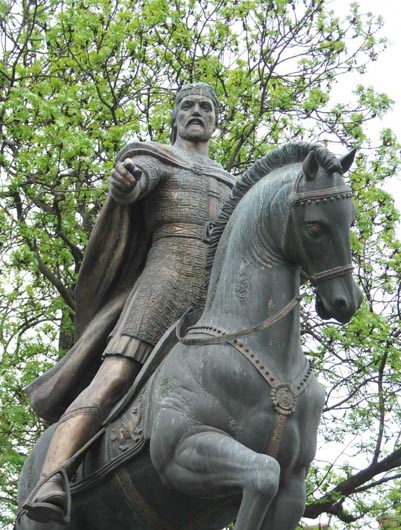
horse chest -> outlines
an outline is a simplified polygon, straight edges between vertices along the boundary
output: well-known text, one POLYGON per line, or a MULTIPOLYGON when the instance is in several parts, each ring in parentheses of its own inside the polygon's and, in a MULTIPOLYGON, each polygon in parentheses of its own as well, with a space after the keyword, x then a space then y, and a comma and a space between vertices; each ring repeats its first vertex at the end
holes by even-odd
POLYGON ((288 472, 298 466, 305 467, 309 466, 314 457, 316 450, 316 442, 318 425, 324 401, 324 395, 320 386, 314 376, 305 391, 298 396, 295 413, 287 417, 278 415, 271 400, 272 389, 252 367, 240 362, 236 370, 231 371, 230 375, 224 374, 218 383, 226 382, 229 388, 236 388, 235 396, 228 396, 224 406, 235 419, 237 431, 232 433, 242 444, 259 453, 267 453, 273 436, 277 436, 277 431, 282 427, 282 438, 278 445, 278 453, 277 457, 284 470, 288 472))
MULTIPOLYGON (((161 388, 166 388, 166 397, 162 399, 162 406, 174 408, 186 417, 185 424, 195 426, 204 425, 224 431, 247 447, 259 453, 267 453, 277 416, 271 397, 272 388, 249 361, 230 346, 222 345, 216 350, 203 347, 180 352, 168 359, 162 371, 161 388)), ((323 402, 321 389, 314 377, 307 389, 298 397, 296 411, 287 418, 277 460, 287 469, 299 465, 308 466, 315 453, 317 428, 323 402)))

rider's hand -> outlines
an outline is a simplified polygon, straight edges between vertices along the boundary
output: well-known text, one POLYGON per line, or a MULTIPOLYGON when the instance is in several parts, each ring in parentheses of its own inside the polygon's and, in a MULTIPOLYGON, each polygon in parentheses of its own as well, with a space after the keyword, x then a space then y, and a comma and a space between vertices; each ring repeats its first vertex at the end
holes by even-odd
POLYGON ((143 175, 141 170, 136 167, 132 159, 128 158, 121 162, 118 161, 111 173, 109 180, 110 191, 113 197, 120 203, 129 203, 136 199, 135 187, 143 175))

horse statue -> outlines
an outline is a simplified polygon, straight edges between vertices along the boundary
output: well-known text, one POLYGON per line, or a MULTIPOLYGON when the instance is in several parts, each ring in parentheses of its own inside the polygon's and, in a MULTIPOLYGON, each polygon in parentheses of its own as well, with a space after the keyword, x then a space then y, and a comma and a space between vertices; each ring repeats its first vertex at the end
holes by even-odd
POLYGON ((53 429, 49 428, 37 442, 22 471, 19 492, 19 511, 15 530, 220 530, 235 519, 235 530, 294 530, 303 514, 306 500, 305 479, 316 450, 317 431, 324 400, 324 394, 300 345, 300 282, 308 280, 315 286, 317 313, 324 319, 333 318, 342 323, 349 322, 361 302, 361 294, 352 277, 350 231, 355 215, 351 189, 345 184, 342 175, 353 163, 354 151, 339 160, 322 146, 302 142, 286 145, 272 151, 253 165, 236 185, 214 230, 210 251, 211 268, 207 301, 202 314, 184 316, 175 330, 179 340, 122 412, 110 421, 88 451, 71 484, 72 501, 66 513, 67 525, 34 522, 27 517, 21 506, 36 484, 53 429))

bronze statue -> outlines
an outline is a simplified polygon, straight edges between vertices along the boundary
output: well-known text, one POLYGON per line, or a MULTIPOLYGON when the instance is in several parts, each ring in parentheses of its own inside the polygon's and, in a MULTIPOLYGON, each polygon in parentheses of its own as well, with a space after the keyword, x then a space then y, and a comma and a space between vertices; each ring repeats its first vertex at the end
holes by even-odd
MULTIPOLYGON (((219 212, 233 185, 233 178, 208 156, 209 141, 217 125, 218 103, 214 90, 204 82, 183 86, 178 93, 172 119, 172 147, 153 142, 130 144, 121 151, 109 181, 111 194, 93 230, 79 276, 77 290, 77 342, 67 358, 56 368, 28 388, 32 403, 40 416, 51 420, 58 419, 58 426, 53 436, 41 474, 43 485, 26 504, 29 516, 39 521, 59 521, 66 509, 67 498, 61 472, 56 471, 97 432, 114 405, 129 389, 160 337, 190 306, 202 308, 206 298, 205 272, 208 243, 211 230, 219 212), (110 324, 119 312, 118 322, 111 331, 110 324), (103 349, 103 362, 99 365, 99 348, 103 349), (82 382, 76 381, 83 372, 82 382), (103 342, 109 333, 107 345, 103 342)), ((70 477, 74 469, 68 469, 70 477)))
MULTIPOLYGON (((116 415, 87 453, 73 480, 62 521, 67 529, 118 530, 219 530, 236 518, 235 530, 295 530, 305 506, 305 479, 316 449, 317 428, 325 397, 302 350, 300 335, 299 289, 302 276, 315 286, 317 312, 323 318, 334 318, 342 323, 348 322, 361 302, 361 294, 353 279, 349 229, 356 217, 351 191, 341 175, 352 165, 354 151, 339 160, 324 148, 303 142, 284 146, 271 152, 249 169, 235 186, 218 219, 209 248, 208 263, 213 263, 205 307, 197 317, 188 312, 175 327, 180 343, 174 346, 138 394, 132 397, 125 410, 116 415)), ((15 530, 56 530, 60 526, 31 521, 22 507, 36 486, 46 451, 54 430, 52 426, 39 440, 24 466, 19 485, 19 514, 15 530)))

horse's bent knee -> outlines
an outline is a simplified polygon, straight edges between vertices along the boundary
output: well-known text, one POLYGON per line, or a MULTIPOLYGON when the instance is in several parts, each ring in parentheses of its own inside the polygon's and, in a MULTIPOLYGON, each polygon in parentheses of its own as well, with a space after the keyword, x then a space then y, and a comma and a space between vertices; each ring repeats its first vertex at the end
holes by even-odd
POLYGON ((181 432, 180 425, 180 417, 176 414, 172 413, 167 410, 161 410, 154 419, 150 440, 150 454, 153 465, 160 476, 164 484, 167 485, 168 479, 169 468, 174 459, 176 449, 181 432), (168 425, 175 424, 174 432, 169 434, 168 425))
POLYGON ((269 456, 256 453, 254 465, 249 470, 244 478, 245 480, 245 489, 254 493, 259 496, 273 497, 277 494, 280 478, 280 467, 277 461, 273 458, 269 456))

